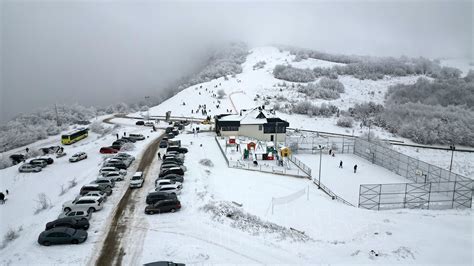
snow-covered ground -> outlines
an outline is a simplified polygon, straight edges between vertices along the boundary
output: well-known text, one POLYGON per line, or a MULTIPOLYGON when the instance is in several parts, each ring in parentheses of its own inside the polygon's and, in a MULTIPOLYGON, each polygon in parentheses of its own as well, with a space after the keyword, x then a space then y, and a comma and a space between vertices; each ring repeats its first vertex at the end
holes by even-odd
MULTIPOLYGON (((133 246, 126 252, 123 262, 145 263, 158 260, 169 260, 186 263, 267 264, 281 263, 296 264, 323 263, 403 263, 432 264, 436 263, 465 264, 472 262, 472 218, 470 210, 427 211, 423 210, 400 210, 377 212, 353 208, 331 200, 307 179, 234 169, 228 168, 212 134, 206 133, 195 137, 191 134, 177 136, 190 151, 186 154, 185 164, 188 169, 180 198, 183 207, 179 212, 150 216, 140 213, 135 219, 146 219, 129 235, 145 238, 137 247, 138 255, 133 246), (272 212, 271 203, 273 198, 285 197, 301 190, 306 191, 300 197, 281 205, 275 205, 272 212), (255 216, 261 219, 249 219, 243 222, 236 217, 241 214, 255 216), (200 159, 210 159, 213 163, 212 168, 199 164, 200 159), (303 232, 306 238, 295 236, 290 227, 303 232), (267 229, 277 225, 285 227, 275 231, 267 229), (139 260, 134 260, 126 254, 136 254, 139 260), (379 256, 370 255, 370 250, 377 252, 379 256), (206 211, 217 208, 218 212, 206 211), (233 202, 243 205, 238 207, 233 202)), ((138 209, 143 210, 145 204, 143 198, 138 209)), ((151 189, 154 184, 148 183, 147 189, 151 189)), ((349 176, 354 174, 347 169, 349 176)), ((362 173, 367 169, 361 168, 362 173)))
MULTIPOLYGON (((100 147, 110 145, 115 139, 115 132, 121 135, 125 132, 130 133, 140 133, 150 137, 145 140, 135 143, 135 149, 129 153, 138 157, 145 146, 153 140, 160 132, 150 133, 148 128, 120 127, 111 134, 102 137, 91 132, 87 138, 69 146, 65 146, 66 156, 58 159, 54 158, 55 162, 38 173, 18 173, 19 165, 0 170, 1 191, 9 190, 6 203, 0 206, 1 225, 0 230, 0 242, 10 229, 16 230, 22 228, 17 239, 9 242, 0 252, 0 264, 85 264, 96 249, 101 247, 112 211, 124 192, 128 184, 127 180, 133 173, 138 163, 133 164, 129 169, 126 181, 117 183, 112 195, 106 201, 103 209, 98 212, 94 213, 90 221, 91 225, 88 231, 89 236, 85 243, 73 247, 69 246, 56 246, 46 247, 40 246, 37 242, 38 235, 44 230, 46 223, 56 219, 61 212, 62 204, 67 201, 72 200, 78 195, 81 186, 89 183, 98 177, 98 172, 105 157, 99 153, 100 147), (38 197, 39 193, 45 193, 53 206, 35 215, 35 211, 38 204, 38 197), (79 151, 87 152, 87 159, 74 163, 68 161, 69 157, 79 151), (68 182, 74 179, 77 181, 77 185, 68 190, 60 196, 61 186, 68 187, 68 182)), ((49 144, 59 145, 61 140, 57 136, 55 141, 49 144)), ((30 147, 39 147, 37 142, 30 147)))

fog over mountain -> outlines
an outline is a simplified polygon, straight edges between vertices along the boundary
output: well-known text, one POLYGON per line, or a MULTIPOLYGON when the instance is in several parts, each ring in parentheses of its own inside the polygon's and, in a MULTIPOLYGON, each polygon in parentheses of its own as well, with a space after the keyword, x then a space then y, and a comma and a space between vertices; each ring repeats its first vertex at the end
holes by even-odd
POLYGON ((1 46, 0 122, 4 122, 21 112, 28 112, 40 107, 57 103, 78 103, 86 105, 105 105, 120 101, 131 102, 140 100, 149 95, 159 95, 166 88, 175 84, 177 80, 193 73, 202 67, 215 48, 231 41, 245 41, 251 46, 274 44, 282 44, 304 47, 334 53, 391 56, 406 55, 410 56, 472 58, 473 52, 472 1, 306 1, 302 2, 196 1, 35 1, 8 0, 1 2, 1 46))

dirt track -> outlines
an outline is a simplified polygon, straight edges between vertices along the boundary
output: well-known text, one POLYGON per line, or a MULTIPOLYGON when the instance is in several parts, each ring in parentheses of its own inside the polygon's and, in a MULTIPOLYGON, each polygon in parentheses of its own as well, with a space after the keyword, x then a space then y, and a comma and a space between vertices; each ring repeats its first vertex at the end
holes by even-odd
MULTIPOLYGON (((95 264, 100 266, 107 265, 121 265, 121 261, 123 256, 123 253, 120 248, 122 234, 126 231, 128 224, 127 218, 123 214, 128 210, 133 212, 135 205, 135 201, 130 200, 134 198, 133 195, 137 193, 139 189, 133 189, 127 188, 127 190, 119 202, 116 210, 112 219, 111 225, 105 239, 99 256, 95 264)), ((138 166, 137 171, 143 171, 146 178, 146 174, 155 156, 159 147, 159 143, 163 136, 162 134, 148 146, 144 153, 138 166)))

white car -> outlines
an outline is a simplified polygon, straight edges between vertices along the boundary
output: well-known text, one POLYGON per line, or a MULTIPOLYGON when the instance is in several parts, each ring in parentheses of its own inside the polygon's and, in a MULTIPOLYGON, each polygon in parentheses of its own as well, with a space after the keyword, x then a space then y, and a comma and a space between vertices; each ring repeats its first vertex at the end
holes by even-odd
POLYGON ((118 171, 114 171, 116 172, 107 172, 101 176, 104 178, 116 181, 123 181, 125 177, 126 176, 122 173, 118 171))
POLYGON ((155 190, 157 192, 161 192, 172 193, 178 195, 181 193, 182 186, 177 184, 168 184, 170 185, 165 185, 157 186, 155 190))
POLYGON ((91 217, 91 213, 85 210, 72 210, 67 212, 61 213, 58 217, 58 219, 65 218, 85 219, 89 220, 91 217))
POLYGON ((72 210, 85 210, 88 212, 94 212, 102 209, 103 207, 102 202, 103 204, 103 199, 100 197, 87 196, 89 197, 81 197, 72 201, 65 202, 62 207, 63 211, 68 212, 72 210))
POLYGON ((115 187, 115 181, 111 179, 100 177, 102 178, 97 178, 97 179, 89 183, 92 184, 103 184, 111 188, 115 187))
POLYGON ((127 170, 121 169, 114 167, 103 167, 99 170, 99 174, 102 175, 103 175, 110 172, 119 172, 121 175, 125 176, 127 174, 127 170))
POLYGON ((76 201, 77 200, 82 197, 101 197, 105 203, 106 199, 107 201, 107 194, 103 192, 99 191, 95 192, 96 191, 91 191, 84 195, 83 196, 79 195, 76 197, 76 201))
POLYGON ((79 152, 73 155, 72 156, 69 160, 69 162, 76 162, 87 158, 87 154, 84 152, 79 152))
POLYGON ((173 180, 167 179, 157 179, 155 183, 155 187, 166 185, 176 184, 182 187, 182 183, 181 182, 177 182, 173 180))
POLYGON ((137 172, 132 176, 129 187, 132 188, 139 188, 143 186, 144 180, 143 176, 143 172, 137 172))
POLYGON ((25 163, 18 168, 19 172, 23 173, 28 172, 38 172, 42 171, 42 167, 36 166, 26 163, 25 163))
POLYGON ((153 121, 145 121, 144 124, 144 126, 148 126, 152 127, 156 125, 155 124, 153 121))

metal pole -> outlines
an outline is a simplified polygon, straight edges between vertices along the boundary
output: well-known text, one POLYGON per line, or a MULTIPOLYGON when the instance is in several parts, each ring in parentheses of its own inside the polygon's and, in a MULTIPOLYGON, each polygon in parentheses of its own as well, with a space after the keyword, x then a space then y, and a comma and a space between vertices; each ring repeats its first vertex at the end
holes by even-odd
POLYGON ((322 148, 320 148, 320 156, 319 171, 318 185, 318 189, 322 188, 321 187, 321 171, 322 155, 322 148))
POLYGON ((453 157, 454 153, 455 147, 454 145, 451 145, 450 148, 452 150, 452 154, 451 159, 449 171, 451 172, 452 168, 453 157))

